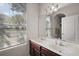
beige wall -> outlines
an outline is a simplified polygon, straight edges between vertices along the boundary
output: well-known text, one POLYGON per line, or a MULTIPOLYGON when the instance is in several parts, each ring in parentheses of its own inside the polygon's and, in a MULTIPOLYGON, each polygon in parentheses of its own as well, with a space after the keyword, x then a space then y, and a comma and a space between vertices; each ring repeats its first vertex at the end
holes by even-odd
POLYGON ((46 17, 44 9, 47 8, 47 4, 40 4, 40 8, 39 19, 39 38, 45 37, 45 31, 46 33, 45 28, 46 23, 45 25, 45 19, 46 17))
POLYGON ((66 16, 75 15, 79 14, 79 3, 74 3, 70 4, 58 10, 55 14, 55 15, 60 14, 62 13, 66 15, 66 16))
POLYGON ((34 4, 36 3, 32 4, 34 3, 31 3, 27 4, 27 25, 28 35, 28 39, 37 39, 38 37, 38 24, 39 12, 39 4, 34 4))
POLYGON ((11 48, 10 46, 9 50, 7 47, 5 51, 3 48, 2 52, 0 49, 0 56, 28 56, 29 54, 29 44, 23 44, 19 46, 17 45, 18 46, 11 48))

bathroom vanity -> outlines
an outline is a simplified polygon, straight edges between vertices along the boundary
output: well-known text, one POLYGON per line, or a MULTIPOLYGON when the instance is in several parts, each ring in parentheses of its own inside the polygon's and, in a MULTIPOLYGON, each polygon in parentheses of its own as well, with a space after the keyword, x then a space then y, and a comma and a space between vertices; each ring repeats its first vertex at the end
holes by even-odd
POLYGON ((28 41, 30 42, 30 55, 33 56, 79 56, 79 45, 77 44, 72 43, 68 42, 65 42, 61 40, 51 39, 40 40, 42 39, 35 40, 33 39, 28 41))
POLYGON ((60 56, 60 55, 46 48, 42 46, 37 43, 30 40, 30 55, 33 56, 60 56))

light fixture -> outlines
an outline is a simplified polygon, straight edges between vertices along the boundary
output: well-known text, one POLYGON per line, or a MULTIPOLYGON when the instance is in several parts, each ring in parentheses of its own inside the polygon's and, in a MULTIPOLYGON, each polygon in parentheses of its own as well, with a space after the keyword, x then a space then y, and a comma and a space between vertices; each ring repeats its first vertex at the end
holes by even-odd
POLYGON ((54 12, 58 11, 58 8, 56 8, 55 7, 54 12))
POLYGON ((52 4, 52 9, 55 13, 58 9, 58 4, 54 4, 53 6, 52 4))
POLYGON ((53 6, 51 7, 52 11, 55 7, 53 6))
POLYGON ((51 14, 57 11, 58 11, 59 7, 59 5, 55 3, 52 3, 51 5, 50 3, 46 9, 42 10, 42 14, 50 15, 51 14))
POLYGON ((58 11, 58 6, 59 8, 58 4, 52 4, 51 7, 52 12, 54 12, 58 11))

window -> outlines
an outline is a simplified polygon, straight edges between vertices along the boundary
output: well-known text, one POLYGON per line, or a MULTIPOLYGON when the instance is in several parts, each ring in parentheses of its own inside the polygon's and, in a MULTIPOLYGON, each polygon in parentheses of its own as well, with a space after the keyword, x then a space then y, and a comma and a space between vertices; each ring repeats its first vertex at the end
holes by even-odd
POLYGON ((50 16, 47 16, 46 19, 46 37, 51 38, 51 25, 50 16))
POLYGON ((0 49, 12 46, 19 44, 21 44, 25 42, 26 40, 26 34, 25 36, 26 32, 26 25, 25 27, 26 24, 25 17, 25 13, 26 7, 25 9, 26 4, 22 3, 11 3, 7 4, 9 3, 2 4, 4 3, 0 3, 0 49))

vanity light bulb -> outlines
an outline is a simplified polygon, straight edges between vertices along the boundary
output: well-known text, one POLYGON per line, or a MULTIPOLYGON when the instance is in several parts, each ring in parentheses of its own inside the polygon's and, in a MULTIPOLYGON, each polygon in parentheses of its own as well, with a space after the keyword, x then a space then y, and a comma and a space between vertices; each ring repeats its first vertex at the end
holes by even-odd
POLYGON ((56 8, 54 9, 55 13, 58 9, 56 8))
POLYGON ((53 10, 55 7, 53 5, 51 9, 53 10))

